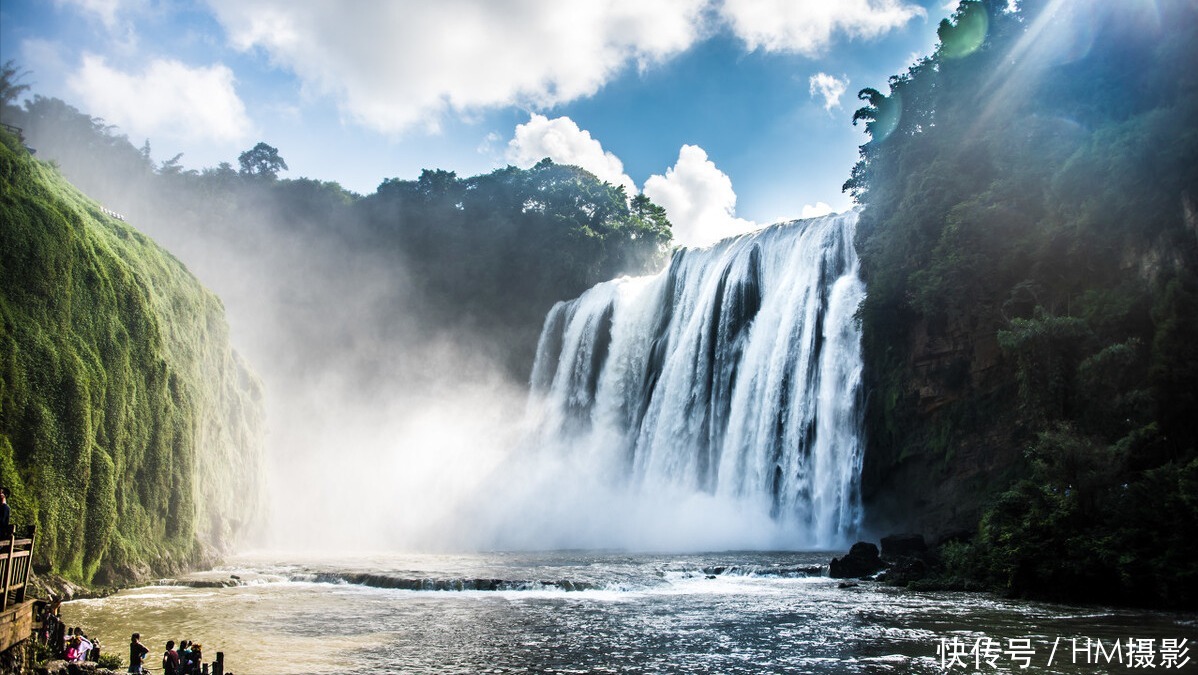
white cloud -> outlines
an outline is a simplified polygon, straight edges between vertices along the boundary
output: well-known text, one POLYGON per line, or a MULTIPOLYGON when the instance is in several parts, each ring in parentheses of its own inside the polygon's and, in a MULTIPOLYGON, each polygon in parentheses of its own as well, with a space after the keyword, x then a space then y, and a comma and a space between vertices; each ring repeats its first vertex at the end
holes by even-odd
POLYGON ((245 139, 250 133, 251 125, 242 102, 235 92, 233 71, 221 64, 192 68, 175 60, 155 60, 140 74, 125 73, 108 66, 103 57, 84 54, 82 68, 68 79, 68 85, 83 101, 85 109, 134 137, 150 137, 197 141, 235 142, 245 139))
POLYGON ((720 14, 749 48, 775 52, 794 52, 811 56, 820 54, 840 32, 851 38, 873 38, 903 25, 912 18, 925 15, 925 10, 920 6, 899 0, 842 0, 836 3, 825 0, 723 0, 720 14))
MULTIPOLYGON (((260 50, 274 65, 295 74, 307 94, 334 98, 347 119, 380 132, 395 133, 417 128, 436 130, 447 114, 469 116, 480 111, 513 105, 540 110, 589 96, 629 67, 645 68, 686 51, 697 42, 725 26, 750 49, 817 54, 839 37, 872 39, 926 12, 910 0, 606 0, 599 2, 540 0, 441 0, 432 3, 407 0, 351 4, 284 0, 206 0, 233 47, 246 51, 260 50)), ((58 0, 104 7, 137 0, 58 0)))
POLYGON ((136 15, 144 14, 149 0, 53 0, 57 5, 71 7, 100 21, 108 33, 111 41, 111 47, 114 51, 129 55, 135 55, 141 42, 133 20, 136 15))
POLYGON ((801 219, 813 218, 830 214, 834 211, 833 207, 824 202, 820 201, 813 205, 808 204, 803 206, 800 217, 801 219))
POLYGON ((826 73, 821 72, 809 77, 809 92, 814 97, 822 97, 825 110, 829 112, 836 107, 840 107, 840 99, 849 84, 848 78, 840 79, 826 73))
POLYGON ((580 129, 575 122, 568 117, 549 118, 533 113, 528 123, 517 125, 513 139, 509 142, 506 154, 508 161, 526 169, 547 156, 557 163, 577 165, 589 171, 602 180, 625 187, 626 193, 630 197, 638 193, 635 183, 624 171, 623 162, 612 153, 604 150, 598 140, 594 139, 588 131, 580 129))
POLYGON ((684 246, 707 246, 721 239, 759 228, 756 223, 735 217, 736 196, 730 178, 715 166, 701 147, 693 145, 682 145, 676 164, 661 175, 653 175, 645 182, 644 193, 665 209, 673 227, 675 242, 684 246))
POLYGON ((511 105, 546 107, 590 95, 632 63, 642 68, 687 50, 700 36, 702 14, 708 0, 611 0, 607 2, 569 2, 458 0, 371 3, 369 12, 348 10, 341 3, 282 0, 208 0, 233 45, 242 50, 261 48, 275 64, 295 72, 309 91, 335 97, 348 117, 372 129, 395 133, 419 126, 435 128, 444 114, 511 105))
POLYGON ((117 17, 122 5, 122 0, 56 0, 57 4, 64 5, 73 5, 83 11, 94 15, 101 20, 108 29, 113 29, 117 24, 117 17))

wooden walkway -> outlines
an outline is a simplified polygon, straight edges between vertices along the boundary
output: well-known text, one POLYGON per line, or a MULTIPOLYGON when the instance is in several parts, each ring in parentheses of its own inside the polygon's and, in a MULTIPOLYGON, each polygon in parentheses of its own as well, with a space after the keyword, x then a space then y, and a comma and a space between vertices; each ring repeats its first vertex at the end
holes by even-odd
POLYGON ((0 652, 5 651, 18 642, 29 638, 32 630, 34 600, 26 600, 26 591, 30 575, 35 528, 29 525, 21 537, 14 533, 6 540, 0 540, 0 605, 0 652))

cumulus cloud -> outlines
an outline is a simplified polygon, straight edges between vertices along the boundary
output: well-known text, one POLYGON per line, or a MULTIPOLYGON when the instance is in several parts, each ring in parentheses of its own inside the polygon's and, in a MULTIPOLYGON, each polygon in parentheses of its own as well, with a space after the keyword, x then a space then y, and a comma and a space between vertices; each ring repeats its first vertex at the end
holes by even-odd
POLYGON ((719 13, 749 48, 775 52, 792 52, 812 56, 820 54, 839 33, 852 38, 874 38, 903 25, 914 17, 925 15, 925 10, 918 5, 900 0, 842 0, 838 2, 823 0, 723 0, 719 13))
POLYGON ((638 192, 634 181, 625 173, 622 161, 612 153, 604 150, 600 142, 592 137, 589 131, 583 130, 569 117, 548 118, 538 114, 532 114, 529 122, 517 126, 513 139, 509 142, 506 154, 508 161, 526 169, 547 156, 556 163, 577 165, 589 171, 602 180, 625 187, 626 195, 633 196, 638 192))
POLYGON ((820 201, 813 205, 808 204, 803 206, 800 216, 802 219, 813 218, 830 214, 834 211, 833 207, 824 202, 820 201))
POLYGON ((125 73, 110 67, 102 57, 88 54, 83 57, 82 67, 68 79, 68 85, 82 100, 86 109, 134 136, 164 137, 190 141, 234 142, 244 140, 249 134, 251 125, 242 102, 235 91, 233 71, 221 64, 194 68, 173 60, 155 60, 141 73, 125 73))
POLYGON ((647 67, 686 50, 700 37, 701 21, 707 0, 615 0, 608 2, 569 2, 458 0, 372 3, 370 12, 348 11, 340 3, 281 0, 208 0, 233 45, 240 50, 261 49, 277 65, 295 72, 309 92, 334 96, 349 119, 382 132, 398 132, 421 126, 435 129, 443 114, 519 104, 540 109, 590 95, 628 66, 647 67))
POLYGON ((672 224, 676 243, 685 246, 707 246, 720 239, 750 231, 759 227, 756 223, 735 217, 736 196, 730 178, 713 163, 702 148, 694 145, 683 145, 676 163, 663 175, 653 175, 645 182, 644 193, 665 209, 672 224))
POLYGON ((840 79, 826 73, 821 72, 809 77, 809 92, 814 97, 819 97, 823 99, 823 105, 826 111, 831 112, 832 108, 840 107, 840 99, 846 90, 849 82, 847 78, 840 79))

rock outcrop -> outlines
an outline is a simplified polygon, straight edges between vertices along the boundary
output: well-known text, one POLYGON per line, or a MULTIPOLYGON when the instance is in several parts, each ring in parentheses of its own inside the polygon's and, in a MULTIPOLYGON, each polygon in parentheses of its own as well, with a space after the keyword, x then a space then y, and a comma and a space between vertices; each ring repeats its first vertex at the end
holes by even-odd
POLYGON ((858 542, 853 545, 848 553, 840 558, 833 558, 829 566, 829 576, 833 578, 859 578, 868 576, 885 568, 885 564, 880 557, 878 548, 875 544, 868 542, 858 542))

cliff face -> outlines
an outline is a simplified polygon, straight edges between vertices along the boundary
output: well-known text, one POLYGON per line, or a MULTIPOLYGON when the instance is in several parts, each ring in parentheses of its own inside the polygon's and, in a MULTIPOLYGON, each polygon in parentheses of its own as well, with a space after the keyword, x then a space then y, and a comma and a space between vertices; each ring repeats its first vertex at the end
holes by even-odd
POLYGON ((1192 196, 1198 188, 1198 133, 1188 121, 1198 116, 1198 76, 1182 65, 1198 61, 1198 23, 1194 3, 1164 0, 1149 17, 1130 5, 1106 4, 1081 17, 1069 3, 1020 2, 1016 12, 997 0, 967 0, 939 29, 940 47, 890 83, 889 94, 864 90, 869 106, 858 111, 872 137, 846 186, 864 203, 856 240, 869 293, 860 310, 867 399, 862 495, 869 526, 879 531, 914 530, 931 536, 976 533, 971 544, 953 550, 954 574, 981 578, 1008 592, 1057 598, 1184 606, 1198 595, 1198 393, 1198 249, 1192 196), (1064 61, 1054 48, 1081 24, 1094 28, 1092 48, 1064 61), (958 34, 981 26, 987 37, 963 53, 958 34))
POLYGON ((0 149, 0 389, 0 481, 10 489, 13 523, 39 526, 35 565, 84 583, 114 583, 169 573, 198 563, 237 542, 253 528, 263 508, 261 389, 255 377, 230 347, 222 305, 176 259, 72 187, 55 170, 30 158, 11 135, 3 134, 0 149))
POLYGON ((972 411, 1013 391, 1003 365, 995 328, 963 325, 963 321, 933 322, 924 317, 912 317, 899 342, 888 345, 902 360, 882 366, 875 358, 866 373, 871 393, 886 390, 884 366, 890 369, 892 403, 871 397, 867 419, 869 444, 863 463, 862 489, 866 505, 867 528, 883 533, 909 531, 924 533, 933 539, 976 528, 983 508, 996 488, 1010 481, 1012 467, 1017 465, 1021 456, 1014 426, 1015 410, 989 407, 993 416, 988 424, 980 424, 972 411))

